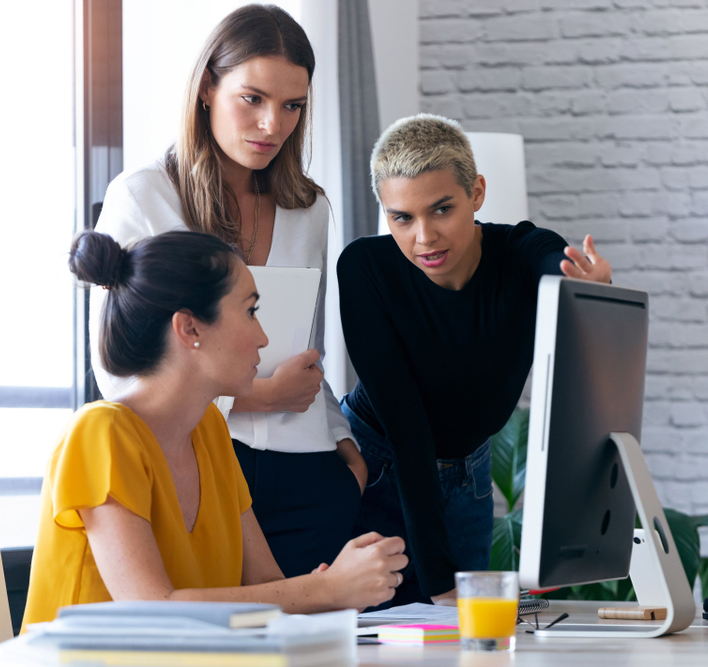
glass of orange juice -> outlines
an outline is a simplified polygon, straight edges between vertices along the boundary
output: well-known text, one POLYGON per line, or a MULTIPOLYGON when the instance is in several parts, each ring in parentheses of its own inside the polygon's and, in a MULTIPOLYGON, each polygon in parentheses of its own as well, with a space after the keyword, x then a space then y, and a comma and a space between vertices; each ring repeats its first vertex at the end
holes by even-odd
POLYGON ((456 577, 460 640, 462 648, 468 650, 499 651, 513 651, 515 647, 515 634, 519 595, 518 572, 457 572, 456 577))

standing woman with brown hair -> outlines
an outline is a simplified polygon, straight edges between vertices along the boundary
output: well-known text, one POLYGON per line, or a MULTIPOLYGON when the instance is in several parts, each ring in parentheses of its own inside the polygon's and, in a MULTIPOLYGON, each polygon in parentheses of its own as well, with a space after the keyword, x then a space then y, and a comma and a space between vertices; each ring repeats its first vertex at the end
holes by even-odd
MULTIPOLYGON (((219 399, 218 405, 227 419, 234 446, 253 498, 253 508, 276 560, 286 576, 300 575, 325 562, 330 564, 349 537, 366 479, 366 467, 352 439, 351 430, 322 374, 320 359, 324 352, 324 303, 327 260, 328 205, 322 189, 303 170, 304 143, 308 133, 314 54, 303 29, 284 11, 276 6, 249 5, 232 12, 214 30, 196 61, 186 89, 178 139, 160 161, 120 175, 108 187, 97 230, 111 235, 121 244, 173 230, 205 231, 240 246, 248 265, 316 267, 324 273, 316 317, 315 348, 282 363, 270 379, 257 379, 249 397, 219 399)), ((125 390, 125 383, 102 370, 97 352, 98 324, 104 293, 94 287, 91 302, 91 333, 92 357, 99 387, 106 399, 125 390)))

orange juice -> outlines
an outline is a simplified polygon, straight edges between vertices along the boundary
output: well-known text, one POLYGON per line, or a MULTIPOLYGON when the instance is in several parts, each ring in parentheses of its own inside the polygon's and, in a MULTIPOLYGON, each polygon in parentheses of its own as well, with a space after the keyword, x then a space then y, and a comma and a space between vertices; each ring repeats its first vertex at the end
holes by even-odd
POLYGON ((458 597, 457 601, 459 616, 459 628, 461 637, 476 639, 484 639, 510 637, 514 635, 517 615, 518 600, 493 597, 474 597, 468 598, 458 597))

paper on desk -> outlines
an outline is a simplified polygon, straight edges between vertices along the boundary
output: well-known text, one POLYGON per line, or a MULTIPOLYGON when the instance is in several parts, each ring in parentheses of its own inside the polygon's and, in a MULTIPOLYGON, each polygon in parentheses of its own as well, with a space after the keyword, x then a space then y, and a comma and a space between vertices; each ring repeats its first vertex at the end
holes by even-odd
POLYGON ((267 633, 281 636, 304 635, 326 632, 332 632, 347 633, 353 637, 355 627, 356 611, 351 609, 341 611, 304 615, 297 614, 293 615, 284 614, 278 618, 268 621, 267 628, 267 633))
POLYGON ((452 625, 458 625, 458 615, 457 608, 421 603, 411 603, 411 604, 394 607, 381 611, 358 614, 359 624, 357 635, 378 634, 379 625, 421 623, 452 625))

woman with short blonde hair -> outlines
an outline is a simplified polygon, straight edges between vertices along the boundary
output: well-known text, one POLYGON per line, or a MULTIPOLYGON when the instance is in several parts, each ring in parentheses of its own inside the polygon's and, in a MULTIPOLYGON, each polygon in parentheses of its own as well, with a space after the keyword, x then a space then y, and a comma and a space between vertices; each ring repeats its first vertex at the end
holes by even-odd
POLYGON ((397 122, 385 131, 374 147, 371 161, 372 187, 386 214, 391 235, 358 239, 345 248, 338 262, 341 316, 347 347, 360 381, 341 403, 369 468, 370 484, 365 491, 354 535, 373 530, 404 536, 411 560, 392 604, 420 601, 447 603, 455 599, 455 571, 488 569, 491 549, 493 505, 489 438, 503 427, 518 402, 532 362, 538 282, 543 274, 566 274, 576 278, 610 282, 611 266, 596 253, 591 237, 586 238, 583 253, 568 246, 560 236, 524 220, 515 226, 480 222, 474 219, 484 200, 486 181, 477 171, 471 148, 458 122, 423 113, 397 122))
POLYGON ((402 178, 413 179, 424 173, 440 170, 449 170, 454 177, 458 185, 464 189, 468 197, 472 197, 474 185, 478 175, 475 160, 468 140, 459 124, 452 120, 427 114, 422 114, 411 118, 400 119, 387 128, 377 141, 373 149, 370 165, 372 188, 379 204, 382 205, 380 190, 381 183, 392 178, 402 178))

